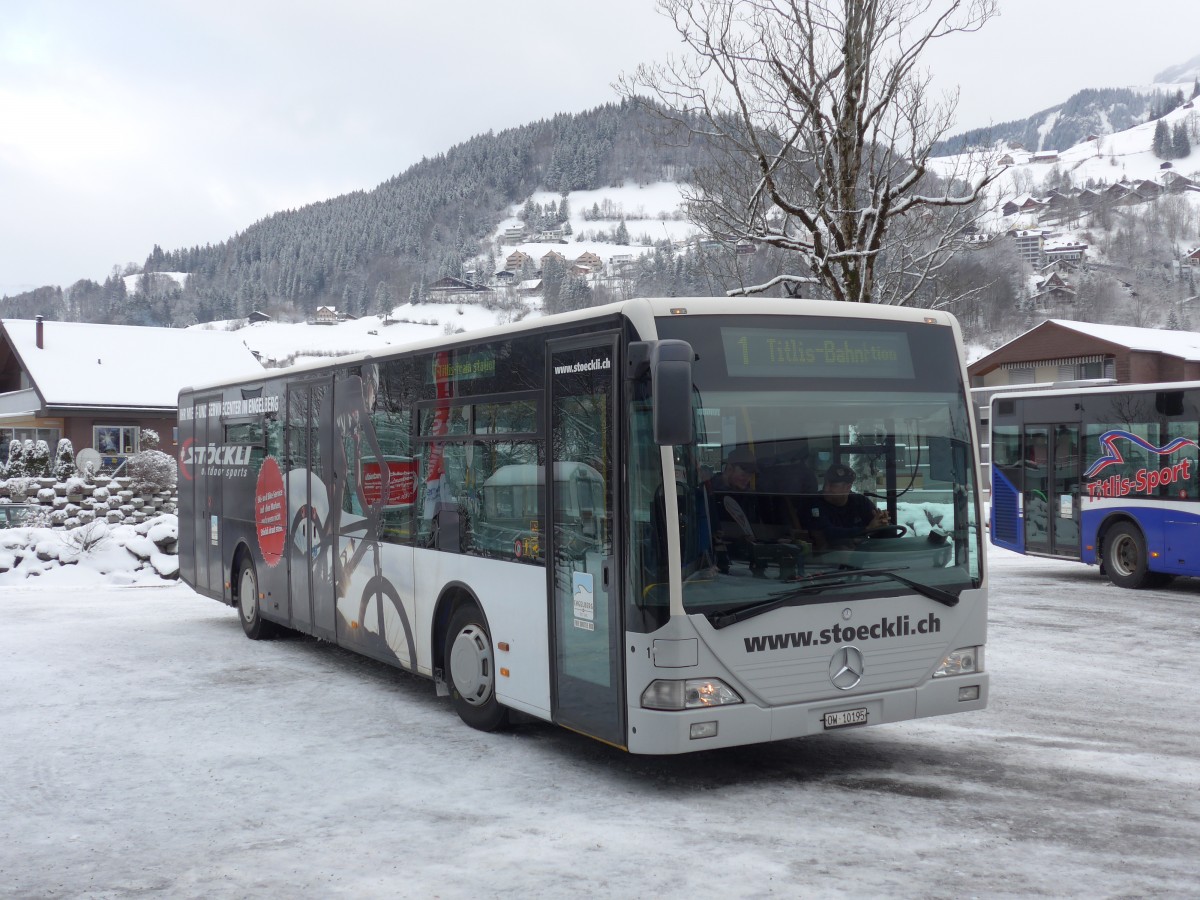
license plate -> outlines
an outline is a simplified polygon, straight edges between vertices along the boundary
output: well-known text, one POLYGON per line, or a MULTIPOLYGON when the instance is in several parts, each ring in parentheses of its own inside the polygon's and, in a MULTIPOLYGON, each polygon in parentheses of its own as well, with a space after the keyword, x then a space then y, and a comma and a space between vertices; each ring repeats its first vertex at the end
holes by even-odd
POLYGON ((824 714, 823 718, 824 728, 829 729, 855 725, 866 724, 868 719, 866 707, 824 714))

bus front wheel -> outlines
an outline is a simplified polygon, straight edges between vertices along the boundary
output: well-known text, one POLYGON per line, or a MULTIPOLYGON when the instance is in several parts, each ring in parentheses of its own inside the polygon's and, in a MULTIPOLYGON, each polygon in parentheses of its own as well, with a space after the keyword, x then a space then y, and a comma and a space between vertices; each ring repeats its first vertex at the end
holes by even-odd
POLYGON ((474 603, 465 603, 456 609, 450 621, 444 655, 446 678, 454 708, 464 722, 474 728, 484 731, 494 731, 507 723, 507 709, 497 701, 495 693, 495 662, 492 644, 483 615, 474 603))
POLYGON ((262 618, 256 572, 252 561, 246 560, 241 567, 237 578, 238 592, 238 606, 242 627, 246 636, 253 640, 269 637, 271 632, 271 624, 262 618))
POLYGON ((1109 530, 1105 538, 1104 547, 1104 557, 1105 569, 1112 583, 1123 588, 1137 589, 1149 586, 1153 580, 1148 568, 1148 556, 1144 537, 1138 528, 1128 523, 1118 523, 1109 530))

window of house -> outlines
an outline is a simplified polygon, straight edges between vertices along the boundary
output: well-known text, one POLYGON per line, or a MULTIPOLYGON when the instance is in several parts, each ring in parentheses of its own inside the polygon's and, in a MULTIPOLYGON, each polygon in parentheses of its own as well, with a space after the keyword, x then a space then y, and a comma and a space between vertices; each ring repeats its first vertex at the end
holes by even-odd
POLYGON ((35 443, 40 440, 45 441, 53 453, 61 436, 61 430, 56 428, 15 427, 0 428, 0 463, 6 462, 12 440, 18 440, 22 441, 31 440, 35 443))
POLYGON ((101 463, 102 467, 114 467, 123 462, 125 458, 138 452, 139 426, 105 425, 93 426, 93 446, 100 454, 102 458, 101 463))

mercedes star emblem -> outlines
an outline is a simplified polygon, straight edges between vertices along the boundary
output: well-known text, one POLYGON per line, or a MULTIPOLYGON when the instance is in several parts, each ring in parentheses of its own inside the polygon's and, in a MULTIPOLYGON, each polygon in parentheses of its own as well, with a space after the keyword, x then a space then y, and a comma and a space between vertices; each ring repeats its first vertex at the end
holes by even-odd
POLYGON ((838 650, 831 659, 829 670, 831 681, 836 688, 843 690, 848 690, 858 685, 865 671, 864 655, 856 647, 847 647, 838 650))

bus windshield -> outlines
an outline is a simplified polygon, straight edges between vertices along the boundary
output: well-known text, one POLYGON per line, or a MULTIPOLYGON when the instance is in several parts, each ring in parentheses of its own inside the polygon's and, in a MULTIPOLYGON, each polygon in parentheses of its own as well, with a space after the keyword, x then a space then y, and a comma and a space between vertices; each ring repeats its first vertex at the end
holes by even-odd
MULTIPOLYGON (((808 603, 905 593, 928 585, 937 596, 952 598, 981 582, 981 551, 968 406, 958 372, 957 352, 950 328, 867 320, 751 317, 702 330, 683 318, 660 322, 660 336, 688 339, 698 355, 693 368, 696 442, 674 448, 676 491, 680 517, 684 609, 713 616, 783 597, 789 602, 808 603)), ((642 594, 663 603, 668 572, 661 564, 642 568, 650 580, 642 594)))

